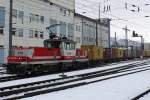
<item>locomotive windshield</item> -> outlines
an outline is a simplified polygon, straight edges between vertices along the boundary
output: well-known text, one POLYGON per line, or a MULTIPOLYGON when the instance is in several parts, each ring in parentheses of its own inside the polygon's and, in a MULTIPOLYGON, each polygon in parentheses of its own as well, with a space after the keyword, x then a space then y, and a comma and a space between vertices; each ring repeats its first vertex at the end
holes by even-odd
POLYGON ((44 41, 44 46, 48 48, 62 48, 62 43, 59 41, 46 41, 45 43, 44 41))
POLYGON ((69 42, 64 42, 63 45, 64 45, 64 49, 67 50, 75 50, 75 43, 69 42))
POLYGON ((71 41, 61 40, 45 40, 44 42, 44 46, 51 49, 52 48, 61 48, 67 50, 75 50, 75 42, 71 41))

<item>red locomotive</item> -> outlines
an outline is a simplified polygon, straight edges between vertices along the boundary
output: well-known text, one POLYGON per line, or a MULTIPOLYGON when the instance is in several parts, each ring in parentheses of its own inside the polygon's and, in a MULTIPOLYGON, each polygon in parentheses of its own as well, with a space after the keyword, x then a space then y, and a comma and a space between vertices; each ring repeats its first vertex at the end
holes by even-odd
POLYGON ((82 64, 86 64, 88 61, 89 60, 86 51, 82 49, 76 49, 76 44, 74 41, 70 40, 65 37, 57 37, 54 33, 53 35, 50 29, 52 27, 59 26, 57 25, 53 25, 49 27, 46 28, 50 31, 50 38, 46 40, 44 40, 44 47, 32 47, 24 48, 26 47, 17 48, 13 48, 12 51, 12 55, 8 57, 7 71, 8 73, 21 74, 27 74, 40 72, 44 72, 54 70, 61 70, 65 68, 76 67, 80 62, 80 66, 82 64))
POLYGON ((44 41, 44 47, 36 47, 22 48, 24 47, 18 48, 13 48, 12 52, 12 56, 8 56, 8 60, 7 71, 8 73, 27 74, 37 72, 42 72, 52 70, 62 70, 63 68, 76 67, 78 63, 83 63, 88 62, 88 58, 87 54, 85 50, 79 49, 76 50, 75 46, 75 42, 66 38, 59 38, 55 36, 53 37, 51 37, 51 38, 44 41))

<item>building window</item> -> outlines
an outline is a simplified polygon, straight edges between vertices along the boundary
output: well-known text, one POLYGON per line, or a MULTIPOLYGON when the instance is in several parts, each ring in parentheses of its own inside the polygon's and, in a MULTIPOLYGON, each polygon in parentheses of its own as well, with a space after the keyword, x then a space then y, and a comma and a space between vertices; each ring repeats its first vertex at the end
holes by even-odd
POLYGON ((22 11, 18 11, 20 10, 13 9, 12 15, 13 17, 14 18, 22 20, 22 25, 23 23, 24 12, 22 11))
POLYGON ((67 9, 61 8, 60 9, 60 13, 64 16, 70 16, 71 15, 71 11, 67 9))
POLYGON ((44 23, 44 16, 41 16, 37 14, 30 14, 30 22, 43 23, 44 23))
POLYGON ((73 24, 70 24, 69 22, 68 27, 68 34, 73 35, 74 31, 74 29, 73 24))
POLYGON ((44 16, 40 16, 40 19, 41 23, 44 23, 44 16))
POLYGON ((12 14, 13 17, 16 18, 17 18, 17 10, 13 9, 12 14))
POLYGON ((35 37, 38 38, 38 34, 36 33, 35 32, 35 37))
POLYGON ((4 27, 0 27, 0 34, 4 34, 4 27))
POLYGON ((12 15, 14 18, 23 19, 24 15, 24 12, 22 11, 18 11, 20 10, 13 9, 12 15))
MULTIPOLYGON (((57 24, 57 21, 53 19, 50 19, 50 25, 54 25, 57 24)), ((52 29, 51 27, 51 31, 54 33, 57 33, 57 27, 53 27, 52 29)))
POLYGON ((33 17, 34 19, 32 20, 38 23, 39 21, 39 17, 41 16, 37 15, 34 15, 33 13, 33 17))
POLYGON ((15 37, 16 32, 16 28, 12 28, 12 35, 14 35, 15 37))
POLYGON ((17 29, 17 30, 18 35, 17 33, 18 37, 23 37, 23 29, 17 29))
POLYGON ((61 27, 60 25, 60 31, 62 36, 66 36, 66 23, 64 22, 60 22, 61 27))
POLYGON ((38 37, 38 31, 35 31, 35 35, 34 35, 37 39, 38 37))
POLYGON ((35 38, 33 37, 38 38, 39 38, 43 39, 44 37, 44 32, 42 31, 33 30, 29 30, 29 38, 35 38))
POLYGON ((23 11, 19 11, 19 13, 18 18, 23 19, 24 13, 23 11))
POLYGON ((81 41, 80 37, 76 37, 76 42, 78 43, 82 42, 81 41))
POLYGON ((34 31, 33 30, 29 30, 29 38, 33 38, 34 36, 33 37, 34 31))
POLYGON ((23 29, 21 28, 13 28, 12 31, 12 35, 16 36, 17 37, 23 37, 23 29))
POLYGON ((33 16, 34 15, 30 14, 30 22, 34 21, 33 20, 33 16))
POLYGON ((22 25, 23 23, 24 12, 23 11, 19 11, 19 13, 18 18, 22 20, 22 25))
POLYGON ((40 32, 40 38, 42 38, 43 40, 44 36, 43 33, 44 35, 44 32, 40 32))
POLYGON ((81 32, 81 26, 76 25, 76 31, 81 32))
POLYGON ((0 7, 0 27, 4 27, 5 25, 5 8, 4 7, 0 7))
POLYGON ((4 45, 0 45, 0 48, 4 48, 4 45))

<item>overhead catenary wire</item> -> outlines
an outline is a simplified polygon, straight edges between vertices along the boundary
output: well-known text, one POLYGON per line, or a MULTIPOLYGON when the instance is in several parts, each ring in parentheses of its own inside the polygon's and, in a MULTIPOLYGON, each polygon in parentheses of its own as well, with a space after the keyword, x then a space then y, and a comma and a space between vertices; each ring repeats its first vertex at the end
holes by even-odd
MULTIPOLYGON (((130 21, 126 22, 126 23, 130 23, 135 26, 141 27, 142 26, 143 28, 143 25, 133 22, 128 22, 130 21)), ((116 18, 121 18, 119 17, 115 16, 111 14, 108 14, 108 15, 112 16, 116 18)), ((83 6, 89 9, 90 8, 87 6, 85 5, 83 6)), ((95 8, 94 7, 92 8, 90 7, 92 9, 94 10, 95 8)), ((106 15, 106 14, 108 13, 104 14, 106 15)), ((144 27, 145 27, 145 26, 144 25, 144 27)))
MULTIPOLYGON (((110 15, 114 17, 116 16, 110 15)), ((115 17, 118 18, 120 17, 115 17)), ((94 14, 90 14, 92 15, 94 14)), ((135 25, 137 25, 136 23, 135 25)), ((103 16, 103 15, 102 14, 102 16, 103 16)), ((94 17, 95 16, 93 16, 93 17, 94 17)), ((105 17, 105 16, 104 15, 104 17, 105 17)))
MULTIPOLYGON (((41 10, 42 11, 46 10, 46 11, 50 11, 50 9, 43 9, 43 8, 38 8, 37 10, 41 10)), ((105 15, 108 15, 113 17, 115 17, 114 15, 111 14, 105 13, 105 15)), ((142 25, 139 25, 137 23, 134 23, 133 25, 138 26, 138 27, 141 27, 142 25)), ((93 16, 93 18, 96 12, 93 12, 91 11, 92 13, 90 15, 93 16)), ((126 23, 133 23, 133 22, 128 22, 126 21, 126 23)), ((107 17, 108 16, 100 15, 104 17, 107 17)), ((121 24, 123 21, 119 21, 121 24)), ((86 5, 88 8, 92 9, 86 5)), ((86 7, 83 7, 84 9, 86 9, 86 7)), ((34 2, 36 1, 30 0, 34 2)), ((66 3, 62 1, 63 3, 66 3)), ((78 4, 79 7, 81 4, 80 5, 78 4)), ((33 9, 36 9, 36 8, 33 8, 33 9)), ((37 1, 36 3, 38 3, 37 1)), ((118 18, 120 18, 119 16, 118 18)), ((88 0, 85 1, 88 1, 88 0)), ((29 16, 26 16, 29 17, 29 16)), ((91 3, 91 2, 90 2, 91 3)), ((23 5, 23 4, 22 5, 23 5)), ((31 7, 32 8, 32 7, 31 7)), ((117 18, 117 17, 116 17, 117 18)), ((144 27, 145 27, 145 26, 144 27)))
MULTIPOLYGON (((114 17, 114 16, 106 13, 106 15, 109 15, 114 17)), ((31 0, 32 2, 35 2, 35 1, 31 0)), ((41 10, 46 10, 46 9, 41 9, 41 10)), ((38 3, 37 1, 36 3, 38 3)), ((85 4, 84 6, 86 6, 85 4)), ((101 16, 103 16, 102 14, 101 16)), ((137 23, 135 25, 137 25, 137 23)), ((90 2, 90 3, 92 3, 90 2)), ((106 17, 104 16, 104 17, 106 17)), ((86 0, 87 1, 87 0, 86 0)), ((64 3, 64 2, 63 2, 64 3)), ((81 4, 80 4, 81 5, 81 4)), ((36 8, 35 8, 36 9, 36 8)), ((92 8, 93 9, 93 8, 92 8)), ((47 9, 48 10, 48 9, 47 9)), ((91 14, 92 15, 92 14, 91 14)), ((94 16, 93 16, 94 17, 94 16)))
MULTIPOLYGON (((42 10, 46 10, 44 9, 39 9, 42 10)), ((34 0, 34 2, 35 2, 35 1, 34 0)), ((36 1, 36 3, 37 3, 37 2, 36 1)), ((33 9, 33 8, 32 7, 32 9, 33 9)), ((35 9, 36 9, 36 8, 35 7, 35 9)), ((112 16, 112 15, 111 14, 111 16, 112 16)), ((113 17, 114 17, 114 16, 113 15, 113 17)), ((136 23, 136 25, 137 25, 137 24, 136 23)))

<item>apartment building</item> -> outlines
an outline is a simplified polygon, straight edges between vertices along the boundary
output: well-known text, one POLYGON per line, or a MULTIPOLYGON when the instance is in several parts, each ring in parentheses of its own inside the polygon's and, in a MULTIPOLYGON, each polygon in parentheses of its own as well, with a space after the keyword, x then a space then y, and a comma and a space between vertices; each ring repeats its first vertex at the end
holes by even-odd
POLYGON ((77 43, 77 47, 80 47, 82 45, 96 45, 101 46, 106 48, 110 47, 110 20, 108 19, 101 19, 101 21, 97 20, 98 19, 93 19, 76 13, 74 19, 75 20, 74 23, 75 36, 74 39, 75 39, 77 43))
MULTIPOLYGON (((13 46, 16 47, 14 46, 20 47, 18 46, 29 47, 29 46, 36 47, 42 47, 43 45, 43 40, 49 38, 49 33, 46 29, 46 27, 51 26, 49 25, 59 24, 58 27, 56 27, 52 28, 53 33, 55 33, 59 36, 66 36, 71 39, 73 39, 74 31, 74 25, 73 27, 74 21, 74 16, 75 4, 75 0, 27 0, 13 0, 13 28, 12 32, 13 40, 13 46)), ((0 46, 1 48, 5 48, 5 60, 8 54, 9 38, 9 10, 10 0, 0 0, 0 46)))

